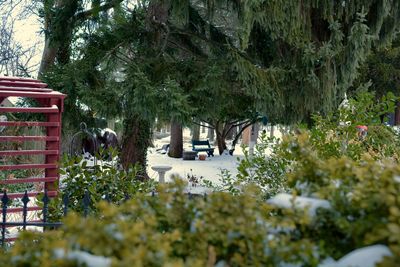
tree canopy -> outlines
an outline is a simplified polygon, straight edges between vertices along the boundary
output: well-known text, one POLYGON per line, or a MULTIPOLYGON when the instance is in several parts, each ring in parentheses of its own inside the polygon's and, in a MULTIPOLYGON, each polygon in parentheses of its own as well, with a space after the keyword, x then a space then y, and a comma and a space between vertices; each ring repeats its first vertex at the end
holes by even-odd
MULTIPOLYGON (((357 77, 360 66, 365 60, 372 47, 379 47, 389 42, 398 30, 400 14, 400 3, 394 0, 331 1, 325 0, 267 1, 261 0, 231 1, 211 0, 173 0, 125 1, 121 0, 101 1, 48 1, 43 1, 42 11, 47 39, 41 70, 49 81, 69 94, 68 104, 72 114, 79 114, 83 111, 92 116, 117 116, 125 120, 124 136, 140 135, 138 131, 151 126, 155 118, 189 120, 194 117, 205 119, 213 117, 237 119, 259 113, 267 115, 270 121, 287 123, 309 119, 313 112, 327 113, 336 106, 357 77)), ((150 133, 147 129, 142 137, 133 142, 141 142, 145 145, 139 150, 145 153, 150 133)))

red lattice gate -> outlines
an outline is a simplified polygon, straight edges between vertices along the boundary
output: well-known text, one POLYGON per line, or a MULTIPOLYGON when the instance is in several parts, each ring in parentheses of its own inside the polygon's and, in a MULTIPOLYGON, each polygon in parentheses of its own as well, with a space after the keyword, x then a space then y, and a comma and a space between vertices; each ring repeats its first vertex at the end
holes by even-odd
MULTIPOLYGON (((34 184, 38 183, 43 184, 47 191, 49 196, 56 196, 58 187, 56 187, 59 178, 58 165, 57 165, 60 158, 61 130, 61 117, 63 110, 63 104, 65 95, 47 88, 47 84, 41 82, 37 80, 31 79, 4 77, 0 77, 0 103, 5 99, 11 97, 34 99, 39 105, 38 107, 0 107, 0 115, 6 115, 9 117, 17 117, 11 113, 40 113, 44 119, 41 121, 20 121, 7 119, 7 121, 0 121, 0 127, 37 127, 41 127, 43 135, 0 135, 0 143, 8 143, 40 142, 43 149, 12 149, 0 150, 0 159, 7 163, 0 164, 0 172, 7 172, 17 170, 38 170, 42 175, 38 177, 11 177, 0 180, 0 186, 3 187, 14 184, 34 184), (37 154, 37 158, 41 158, 40 162, 31 162, 22 164, 16 163, 9 163, 10 160, 4 161, 5 158, 10 159, 23 156, 32 156, 34 159, 37 154)), ((8 198, 13 199, 23 197, 24 192, 8 193, 8 198)), ((44 191, 38 189, 28 192, 28 197, 33 197, 44 191)), ((21 212, 21 208, 8 209, 8 213, 13 212, 21 212)), ((38 207, 32 206, 27 211, 41 210, 38 207)), ((37 187, 35 188, 43 188, 43 185, 37 187)))

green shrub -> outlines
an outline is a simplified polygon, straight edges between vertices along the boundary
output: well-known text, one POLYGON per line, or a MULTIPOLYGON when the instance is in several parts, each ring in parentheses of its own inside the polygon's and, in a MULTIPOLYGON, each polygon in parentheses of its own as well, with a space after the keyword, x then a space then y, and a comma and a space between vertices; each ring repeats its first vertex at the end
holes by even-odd
MULTIPOLYGON (((314 164, 318 171, 324 172, 326 176, 338 177, 345 182, 339 186, 335 183, 320 183, 313 195, 330 200, 332 208, 328 210, 318 210, 316 217, 310 217, 306 209, 285 209, 272 206, 260 199, 262 192, 255 187, 246 188, 238 195, 222 192, 212 193, 205 198, 201 197, 190 199, 183 192, 184 185, 181 181, 157 188, 158 195, 153 197, 148 194, 137 194, 135 198, 118 206, 109 204, 103 201, 97 206, 99 212, 86 219, 75 213, 68 216, 62 229, 44 233, 23 233, 9 252, 0 255, 0 266, 85 266, 83 262, 78 262, 83 254, 87 257, 97 256, 112 262, 112 266, 195 266, 278 266, 291 263, 301 266, 317 266, 325 259, 331 257, 337 259, 357 248, 372 244, 388 244, 395 257, 385 259, 384 266, 393 266, 399 259, 399 202, 400 184, 396 175, 400 173, 399 167, 390 163, 380 163, 366 158, 362 165, 352 159, 341 158, 314 164), (336 168, 330 164, 335 163, 336 168)), ((305 176, 310 169, 303 169, 305 176)))
POLYGON ((353 98, 349 99, 349 106, 346 108, 341 108, 337 111, 324 117, 316 114, 313 118, 315 123, 311 129, 303 131, 308 133, 313 149, 317 151, 319 156, 326 159, 332 157, 339 157, 343 155, 356 160, 360 159, 362 154, 366 152, 376 159, 388 157, 398 160, 400 153, 400 143, 398 134, 390 127, 384 124, 381 120, 387 113, 394 112, 395 102, 397 99, 393 94, 389 93, 380 100, 376 100, 374 94, 367 92, 360 92, 353 98), (356 126, 363 125, 368 126, 368 135, 362 140, 358 139, 356 126))
POLYGON ((398 162, 397 136, 390 128, 380 124, 376 119, 385 105, 373 102, 370 94, 359 96, 367 108, 356 102, 353 107, 360 105, 358 115, 354 110, 340 111, 338 115, 326 118, 316 117, 316 125, 310 130, 298 130, 295 134, 286 136, 280 143, 272 143, 265 139, 257 146, 255 156, 251 158, 247 153, 239 165, 239 174, 234 178, 228 171, 222 176, 222 188, 228 192, 215 192, 204 198, 189 199, 183 192, 184 183, 177 181, 173 184, 160 186, 155 197, 149 196, 150 184, 137 184, 130 189, 127 180, 136 181, 134 172, 118 174, 118 170, 108 170, 108 167, 90 171, 73 161, 67 167, 69 189, 76 194, 75 210, 82 212, 77 200, 83 196, 83 188, 92 186, 95 197, 91 207, 95 212, 90 218, 83 218, 76 213, 67 216, 63 229, 46 233, 24 233, 9 252, 0 255, 0 266, 85 266, 81 258, 95 256, 104 262, 111 262, 113 266, 204 266, 284 266, 289 263, 301 266, 317 266, 324 260, 331 257, 337 259, 358 248, 375 244, 387 245, 394 256, 384 258, 380 266, 395 266, 400 260, 400 170, 398 162), (312 218, 307 209, 274 207, 266 203, 263 199, 283 190, 290 190, 294 196, 303 196, 326 199, 332 208, 318 211, 312 218), (119 205, 109 205, 103 201, 96 205, 110 189, 110 185, 117 178, 116 187, 136 193, 135 198, 126 203, 121 203, 124 194, 115 193, 113 202, 119 205), (368 124, 369 133, 366 139, 358 140, 355 127, 359 124, 368 124), (266 157, 266 151, 272 148, 270 156, 266 157), (339 127, 341 121, 351 122, 339 127))
POLYGON ((289 229, 311 222, 304 214, 282 211, 283 217, 277 216, 277 209, 254 197, 261 192, 249 189, 237 197, 227 193, 216 193, 209 195, 206 199, 202 197, 189 200, 187 195, 182 193, 184 184, 178 182, 173 185, 158 188, 159 195, 153 197, 142 194, 124 204, 117 206, 102 202, 99 206, 101 216, 83 218, 76 214, 70 214, 65 221, 65 225, 61 230, 44 233, 23 233, 10 252, 0 255, 0 265, 8 266, 81 266, 72 255, 83 253, 105 257, 112 261, 113 266, 276 266, 282 262, 301 262, 313 267, 321 260, 319 254, 314 252, 319 247, 309 239, 293 238, 282 229, 289 229), (64 257, 60 257, 60 250, 64 252, 64 257))
MULTIPOLYGON (((154 190, 156 182, 149 180, 142 181, 138 179, 138 175, 141 169, 137 164, 126 171, 119 168, 116 164, 105 163, 93 166, 87 166, 87 162, 83 161, 81 157, 73 157, 75 158, 64 157, 61 166, 61 174, 63 178, 60 185, 60 193, 57 197, 52 199, 49 206, 49 216, 52 221, 58 221, 62 218, 63 210, 63 199, 65 195, 68 199, 68 210, 83 213, 83 201, 86 190, 91 199, 88 207, 88 213, 97 213, 97 208, 96 204, 102 200, 106 200, 112 203, 119 205, 127 199, 133 197, 138 193, 146 193, 154 190)), ((43 196, 39 196, 38 198, 39 202, 43 196)))
POLYGON ((381 123, 381 116, 393 111, 396 98, 393 94, 388 94, 378 101, 374 98, 374 94, 367 92, 360 92, 355 97, 350 99, 347 108, 341 108, 337 111, 324 117, 317 115, 313 116, 314 126, 310 129, 299 128, 293 133, 285 135, 282 141, 275 138, 267 138, 265 132, 261 135, 255 147, 253 155, 249 155, 248 149, 244 148, 244 158, 240 160, 237 170, 239 174, 233 175, 227 170, 222 170, 220 184, 215 185, 206 180, 205 184, 219 191, 226 191, 235 194, 241 193, 241 187, 251 184, 257 185, 264 193, 263 197, 266 199, 280 192, 291 191, 287 184, 287 174, 291 173, 299 163, 308 168, 313 169, 312 163, 303 165, 303 154, 299 149, 307 149, 315 154, 318 159, 323 161, 344 156, 357 161, 361 160, 362 155, 366 153, 376 160, 389 159, 398 162, 400 155, 400 137, 392 128, 381 123), (368 135, 361 141, 357 134, 356 125, 368 125, 368 135))
POLYGON ((239 194, 246 185, 255 184, 261 189, 263 193, 262 198, 267 199, 277 194, 277 193, 287 191, 286 182, 286 170, 288 162, 285 158, 276 156, 280 148, 279 139, 275 138, 268 138, 265 133, 262 133, 257 144, 255 146, 253 155, 249 154, 248 148, 243 147, 244 157, 243 159, 238 158, 237 176, 232 175, 230 171, 226 170, 221 171, 220 185, 214 185, 211 183, 206 181, 206 185, 212 187, 216 190, 230 192, 233 194, 239 194))
POLYGON ((399 213, 400 200, 398 196, 400 192, 400 166, 391 160, 378 161, 372 158, 370 154, 366 153, 358 161, 345 156, 322 159, 310 143, 306 134, 297 137, 296 142, 291 142, 293 156, 297 159, 292 172, 288 173, 288 184, 295 195, 303 195, 316 197, 328 200, 332 206, 332 210, 326 211, 318 215, 315 226, 302 233, 316 240, 319 240, 324 243, 324 249, 330 255, 338 257, 351 250, 376 243, 388 244, 393 251, 399 258, 400 236, 396 232, 400 227, 399 213))

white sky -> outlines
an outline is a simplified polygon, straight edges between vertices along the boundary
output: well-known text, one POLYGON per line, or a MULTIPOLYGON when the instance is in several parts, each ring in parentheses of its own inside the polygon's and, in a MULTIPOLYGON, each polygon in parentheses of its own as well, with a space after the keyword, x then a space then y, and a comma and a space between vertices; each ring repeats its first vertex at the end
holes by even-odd
POLYGON ((28 47, 35 43, 35 42, 42 41, 43 38, 44 40, 44 34, 40 34, 41 25, 35 15, 31 17, 26 19, 21 20, 17 20, 15 23, 15 39, 22 44, 26 45, 28 47))
MULTIPOLYGON (((33 12, 21 18, 20 14, 22 10, 23 6, 26 2, 22 1, 20 5, 16 6, 12 11, 11 15, 12 19, 15 19, 14 26, 14 40, 22 46, 24 50, 32 47, 35 43, 39 43, 37 46, 34 58, 33 57, 30 63, 29 66, 37 65, 36 69, 32 76, 36 78, 39 65, 42 54, 43 48, 44 34, 40 34, 41 28, 42 26, 37 15, 33 12)), ((2 10, 0 10, 0 17, 3 17, 2 10)), ((5 10, 9 9, 9 7, 6 7, 5 10)), ((11 5, 12 1, 9 2, 11 5)))

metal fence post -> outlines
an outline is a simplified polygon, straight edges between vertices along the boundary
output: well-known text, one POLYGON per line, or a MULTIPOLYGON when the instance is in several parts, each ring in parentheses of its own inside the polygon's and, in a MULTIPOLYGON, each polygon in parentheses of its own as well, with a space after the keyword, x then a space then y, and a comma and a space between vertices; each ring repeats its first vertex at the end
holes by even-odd
POLYGON ((28 196, 27 191, 25 191, 25 193, 22 199, 21 199, 23 203, 23 227, 24 231, 26 229, 27 219, 27 209, 28 211, 27 205, 30 200, 28 196))
MULTIPOLYGON (((43 223, 46 223, 47 222, 48 208, 49 198, 47 193, 47 189, 45 189, 45 191, 44 195, 42 199, 43 203, 43 223)), ((46 229, 45 224, 43 227, 43 231, 47 230, 46 229)))
POLYGON ((90 198, 89 194, 87 190, 85 190, 85 192, 83 200, 83 205, 84 217, 87 217, 88 216, 88 212, 90 203, 90 198))
POLYGON ((6 246, 5 245, 5 242, 6 226, 7 207, 9 200, 9 199, 7 195, 6 191, 4 191, 3 194, 1 201, 2 203, 2 214, 3 218, 2 223, 2 237, 1 241, 2 243, 2 247, 6 246))

